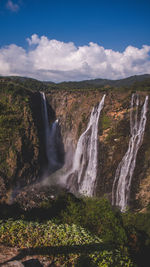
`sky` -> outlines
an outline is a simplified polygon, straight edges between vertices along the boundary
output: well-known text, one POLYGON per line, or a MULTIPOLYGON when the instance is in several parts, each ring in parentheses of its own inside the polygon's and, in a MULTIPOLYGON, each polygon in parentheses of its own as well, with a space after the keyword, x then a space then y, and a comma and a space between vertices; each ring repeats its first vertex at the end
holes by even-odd
POLYGON ((0 75, 14 75, 31 77, 40 80, 44 80, 57 82, 66 81, 75 81, 98 78, 119 79, 140 74, 150 73, 150 0, 0 0, 0 75))

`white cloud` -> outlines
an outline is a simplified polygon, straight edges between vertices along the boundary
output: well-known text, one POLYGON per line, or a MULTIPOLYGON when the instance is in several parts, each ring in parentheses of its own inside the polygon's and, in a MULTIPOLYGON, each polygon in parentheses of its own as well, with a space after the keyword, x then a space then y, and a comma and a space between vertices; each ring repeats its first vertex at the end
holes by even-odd
POLYGON ((110 49, 106 49, 98 44, 91 42, 87 45, 77 47, 73 42, 66 43, 55 40, 50 40, 45 36, 40 37, 35 34, 28 38, 27 39, 29 45, 28 50, 13 44, 6 47, 2 47, 0 50, 0 75, 16 75, 27 76, 43 80, 55 81, 56 82, 74 80, 74 81, 87 79, 98 78, 118 79, 138 74, 150 73, 150 46, 144 45, 140 49, 129 45, 122 53, 114 51, 110 49))
POLYGON ((33 45, 38 44, 40 43, 40 39, 37 34, 34 34, 30 37, 32 38, 27 38, 27 43, 28 41, 29 45, 32 45, 35 44, 33 45))
POLYGON ((17 12, 19 9, 19 5, 15 3, 12 2, 14 1, 8 0, 7 4, 6 5, 7 9, 11 10, 13 12, 17 12))

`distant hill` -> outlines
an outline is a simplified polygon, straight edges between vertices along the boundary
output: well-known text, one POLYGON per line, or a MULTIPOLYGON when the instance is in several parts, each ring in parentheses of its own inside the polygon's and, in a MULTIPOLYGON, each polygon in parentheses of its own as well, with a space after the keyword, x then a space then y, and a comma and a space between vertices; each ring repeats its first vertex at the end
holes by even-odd
POLYGON ((74 81, 66 82, 56 83, 49 81, 39 81, 35 79, 31 78, 14 76, 2 76, 0 77, 0 81, 3 81, 12 82, 16 84, 20 84, 26 88, 38 91, 38 90, 42 90, 44 91, 56 89, 57 90, 70 90, 91 89, 112 88, 129 88, 129 87, 134 89, 139 88, 136 90, 142 90, 148 88, 149 91, 150 89, 150 74, 146 74, 142 75, 136 75, 128 77, 128 78, 116 80, 102 79, 97 79, 80 81, 78 82, 74 81))
POLYGON ((47 83, 40 81, 36 80, 36 79, 24 77, 14 76, 1 76, 0 78, 0 82, 3 81, 7 81, 5 82, 10 83, 19 84, 27 89, 39 91, 40 90, 45 90, 49 88, 49 85, 48 87, 47 83))
POLYGON ((118 87, 116 88, 123 87, 131 87, 134 83, 146 81, 144 80, 150 80, 150 74, 145 74, 143 75, 137 75, 133 76, 123 79, 118 80, 100 79, 86 80, 78 82, 63 82, 58 84, 59 87, 64 87, 77 89, 84 88, 89 88, 94 87, 94 88, 110 86, 111 87, 118 87))

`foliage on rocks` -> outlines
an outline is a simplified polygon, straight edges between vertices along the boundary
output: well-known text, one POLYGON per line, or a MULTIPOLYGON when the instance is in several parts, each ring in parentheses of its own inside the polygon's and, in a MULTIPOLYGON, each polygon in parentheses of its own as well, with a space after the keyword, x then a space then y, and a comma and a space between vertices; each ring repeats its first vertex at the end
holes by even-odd
MULTIPOLYGON (((77 267, 77 258, 78 260, 78 264, 83 261, 83 257, 81 260, 81 255, 87 255, 92 264, 96 264, 96 266, 128 266, 134 266, 132 262, 129 258, 127 252, 124 250, 115 249, 110 246, 106 245, 102 242, 101 238, 97 236, 92 234, 87 230, 80 226, 74 224, 70 225, 66 224, 57 224, 52 221, 48 221, 44 223, 32 222, 28 222, 21 220, 14 221, 10 219, 7 222, 0 221, 0 242, 6 245, 13 246, 18 246, 23 249, 32 247, 31 252, 35 247, 39 253, 40 249, 43 253, 45 247, 45 254, 53 253, 57 255, 62 254, 72 255, 70 261, 75 261, 77 267), (73 256, 76 255, 76 257, 73 256)), ((70 266, 74 266, 73 264, 70 266)))

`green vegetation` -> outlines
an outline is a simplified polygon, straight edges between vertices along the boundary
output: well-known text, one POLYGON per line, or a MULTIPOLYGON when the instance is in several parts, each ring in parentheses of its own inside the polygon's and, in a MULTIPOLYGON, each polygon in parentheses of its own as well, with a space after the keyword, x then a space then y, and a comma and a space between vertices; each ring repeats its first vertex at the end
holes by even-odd
POLYGON ((136 91, 139 90, 144 91, 142 90, 149 91, 150 89, 150 74, 133 76, 123 79, 118 80, 98 79, 88 80, 76 82, 62 82, 57 84, 52 82, 44 82, 36 80, 31 78, 21 77, 9 76, 11 77, 2 77, 0 78, 5 79, 6 83, 11 83, 15 85, 15 87, 17 83, 18 85, 30 90, 34 91, 38 91, 43 90, 41 91, 57 90, 78 91, 87 91, 96 90, 105 91, 107 92, 113 90, 126 91, 131 89, 136 91))
POLYGON ((64 82, 57 84, 50 84, 51 88, 56 89, 73 91, 84 90, 99 90, 108 92, 108 91, 116 89, 119 90, 129 90, 132 85, 134 89, 139 82, 141 84, 140 88, 143 90, 141 87, 150 90, 150 75, 148 74, 146 75, 132 76, 124 79, 118 80, 98 79, 88 80, 77 82, 64 82), (146 84, 145 82, 146 80, 146 84))
POLYGON ((0 88, 0 142, 5 143, 3 142, 8 142, 10 146, 11 141, 16 134, 23 128, 24 130, 24 123, 22 118, 23 108, 27 108, 26 102, 29 101, 29 93, 22 88, 18 87, 17 85, 15 88, 13 84, 9 84, 9 85, 2 88, 0 88))
POLYGON ((105 130, 109 128, 110 128, 111 122, 110 117, 108 117, 105 113, 102 118, 102 129, 105 130))
POLYGON ((74 224, 70 225, 66 224, 61 224, 57 225, 57 224, 51 221, 47 221, 44 223, 34 222, 30 222, 19 220, 14 221, 11 219, 5 222, 0 221, 1 225, 0 231, 1 241, 3 244, 12 245, 12 246, 17 245, 21 248, 24 247, 30 247, 53 246, 64 246, 77 245, 94 243, 98 243, 102 244, 101 239, 93 235, 89 232, 83 228, 74 224))
POLYGON ((144 81, 139 81, 135 82, 132 86, 132 90, 135 91, 150 91, 150 79, 149 78, 145 78, 147 79, 144 79, 144 81))
POLYGON ((0 243, 11 246, 17 246, 22 249, 29 248, 36 254, 54 256, 59 265, 70 266, 83 266, 87 261, 90 266, 112 266, 116 267, 125 266, 140 266, 148 267, 147 262, 149 262, 150 248, 150 229, 149 225, 150 217, 150 209, 145 213, 139 213, 127 212, 121 214, 119 210, 112 208, 108 200, 104 198, 100 199, 95 198, 93 199, 89 198, 77 199, 70 194, 64 194, 53 200, 49 200, 42 202, 36 210, 32 208, 27 211, 19 209, 17 215, 17 206, 10 206, 11 216, 7 214, 7 207, 0 206, 1 213, 0 230, 0 243))
POLYGON ((97 264, 93 266, 133 266, 132 261, 128 258, 127 253, 111 248, 103 243, 101 239, 93 235, 88 231, 80 226, 73 224, 72 225, 64 224, 57 225, 51 221, 47 221, 46 223, 31 222, 27 222, 22 220, 12 221, 14 220, 9 220, 5 222, 0 221, 0 231, 1 243, 11 246, 18 246, 21 248, 35 248, 35 253, 36 251, 43 253, 45 247, 45 254, 49 255, 54 253, 60 262, 65 255, 69 258, 70 256, 70 264, 72 261, 72 267, 77 260, 82 255, 88 255, 92 264, 97 264), (57 255, 58 254, 62 255, 61 260, 57 255))
POLYGON ((10 206, 10 214, 7 214, 7 207, 0 206, 1 213, 0 230, 0 239, 2 244, 13 246, 18 246, 21 248, 33 248, 36 255, 37 252, 42 255, 54 256, 60 265, 69 266, 83 266, 78 264, 89 262, 90 266, 112 266, 116 267, 125 266, 140 266, 148 267, 150 251, 150 228, 149 224, 150 218, 150 209, 148 208, 146 213, 136 213, 132 212, 120 213, 120 211, 112 208, 108 200, 104 198, 99 199, 95 198, 90 198, 76 199, 72 194, 62 194, 54 200, 48 199, 39 204, 39 208, 35 209, 31 208, 25 211, 20 208, 17 215, 17 206, 10 206), (64 265, 66 260, 69 265, 64 265))
POLYGON ((12 143, 16 138, 21 130, 24 129, 24 124, 22 119, 23 107, 24 107, 23 102, 25 93, 23 89, 22 91, 21 88, 15 87, 13 85, 9 84, 8 86, 1 88, 0 93, 0 144, 1 148, 0 153, 0 159, 5 158, 6 158, 9 148, 12 143))
POLYGON ((104 242, 109 242, 112 244, 122 244, 126 242, 126 235, 124 229, 121 227, 119 219, 116 215, 112 210, 110 203, 105 198, 99 199, 97 199, 85 198, 83 202, 82 203, 78 202, 73 202, 71 198, 68 198, 68 201, 67 206, 65 210, 61 212, 61 214, 63 222, 72 224, 73 223, 79 224, 88 229, 94 234, 96 234, 102 238, 104 242))
MULTIPOLYGON (((24 176, 25 179, 29 179, 33 174, 33 158, 35 154, 38 155, 37 149, 38 145, 38 140, 32 114, 32 101, 31 103, 33 93, 29 90, 26 89, 21 85, 9 80, 4 83, 0 82, 0 184, 3 183, 5 191, 9 190, 9 188, 15 181, 20 179, 18 173, 19 171, 23 178, 23 172, 21 173, 21 167, 25 173, 28 167, 28 178, 24 176), (29 163, 27 167, 24 167, 27 162, 29 163)), ((0 189, 0 200, 4 195, 4 198, 6 193, 1 187, 0 189)))
MULTIPOLYGON (((89 266, 114 266, 118 267, 123 266, 136 266, 130 257, 129 251, 126 245, 127 241, 126 233, 121 224, 121 217, 115 212, 113 212, 109 203, 106 199, 89 199, 77 200, 69 194, 68 197, 64 196, 64 202, 62 207, 62 202, 60 203, 61 207, 61 211, 57 216, 50 220, 48 219, 43 222, 37 221, 27 221, 25 218, 26 214, 21 215, 24 219, 19 219, 15 220, 11 219, 0 221, 0 243, 11 246, 17 246, 20 248, 31 248, 35 253, 50 255, 54 255, 59 264, 66 266, 81 266, 86 262, 88 262, 89 266), (68 264, 64 265, 67 260, 68 264)), ((52 205, 47 203, 43 205, 52 209, 52 205)))

